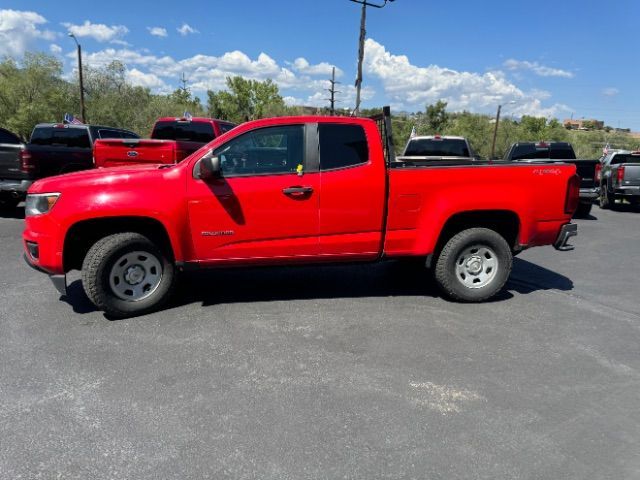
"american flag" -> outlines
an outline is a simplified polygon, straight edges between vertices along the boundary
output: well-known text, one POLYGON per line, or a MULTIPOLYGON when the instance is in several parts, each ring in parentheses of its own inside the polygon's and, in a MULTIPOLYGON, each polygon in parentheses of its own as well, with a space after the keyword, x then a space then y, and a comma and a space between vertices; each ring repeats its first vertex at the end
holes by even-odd
POLYGON ((413 126, 410 134, 410 138, 412 138, 416 136, 417 136, 417 134, 415 126, 413 126))
POLYGON ((64 118, 64 123, 71 124, 83 124, 82 122, 71 114, 67 113, 65 113, 64 118))

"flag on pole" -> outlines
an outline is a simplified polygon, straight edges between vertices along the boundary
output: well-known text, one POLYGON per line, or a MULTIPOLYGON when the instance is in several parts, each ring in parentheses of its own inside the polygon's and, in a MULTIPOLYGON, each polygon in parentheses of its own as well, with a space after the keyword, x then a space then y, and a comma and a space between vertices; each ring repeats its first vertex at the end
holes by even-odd
POLYGON ((71 114, 67 113, 65 113, 63 123, 69 124, 80 125, 82 124, 82 122, 71 114))
POLYGON ((607 155, 609 151, 610 147, 609 143, 607 143, 603 149, 603 155, 607 155))
POLYGON ((413 126, 410 134, 410 138, 412 138, 416 136, 417 136, 416 130, 415 126, 413 126))
POLYGON ((188 121, 192 121, 192 116, 190 112, 186 111, 185 111, 183 115, 183 118, 188 121))

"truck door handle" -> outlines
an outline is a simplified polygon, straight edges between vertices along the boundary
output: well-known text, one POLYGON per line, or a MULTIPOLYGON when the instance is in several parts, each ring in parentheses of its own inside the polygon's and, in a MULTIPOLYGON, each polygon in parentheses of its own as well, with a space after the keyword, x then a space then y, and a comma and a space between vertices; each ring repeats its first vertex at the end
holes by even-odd
POLYGON ((296 186, 292 187, 285 188, 281 191, 286 195, 295 196, 302 196, 313 192, 313 188, 309 186, 296 186))

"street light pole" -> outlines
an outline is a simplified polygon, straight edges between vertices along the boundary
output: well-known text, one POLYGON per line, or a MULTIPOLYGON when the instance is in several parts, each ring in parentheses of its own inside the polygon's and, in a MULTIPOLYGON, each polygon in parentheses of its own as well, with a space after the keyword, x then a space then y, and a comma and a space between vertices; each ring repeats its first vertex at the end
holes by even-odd
POLYGON ((366 0, 349 0, 362 5, 361 11, 360 32, 359 38, 358 59, 357 76, 355 84, 356 88, 356 104, 353 112, 353 116, 357 116, 359 114, 361 98, 362 72, 362 66, 364 54, 364 46, 366 34, 366 7, 369 6, 377 8, 383 8, 388 2, 392 2, 396 0, 383 0, 383 4, 370 3, 366 0))
POLYGON ((68 33, 69 37, 73 38, 77 46, 78 65, 79 79, 80 98, 81 114, 81 119, 82 123, 85 123, 85 110, 84 93, 83 80, 82 61, 81 46, 73 33, 68 33))

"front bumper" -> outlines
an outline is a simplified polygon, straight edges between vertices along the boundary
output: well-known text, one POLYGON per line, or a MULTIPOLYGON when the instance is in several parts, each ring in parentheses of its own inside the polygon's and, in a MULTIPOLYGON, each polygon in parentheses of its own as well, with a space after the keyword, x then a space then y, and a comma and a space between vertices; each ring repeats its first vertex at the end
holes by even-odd
POLYGON ((51 274, 34 263, 31 259, 29 254, 25 252, 23 255, 25 262, 32 268, 39 272, 47 274, 51 280, 55 287, 61 295, 66 296, 66 274, 51 274))
POLYGON ((568 223, 563 225, 562 226, 559 234, 554 244, 554 248, 560 251, 569 251, 575 248, 573 245, 568 245, 568 240, 572 237, 577 236, 578 230, 577 224, 568 223))

